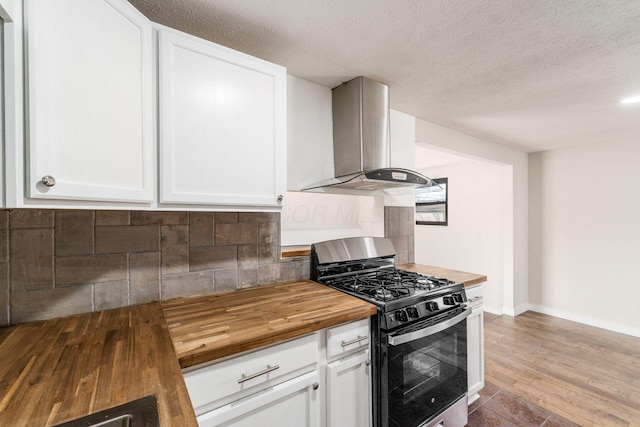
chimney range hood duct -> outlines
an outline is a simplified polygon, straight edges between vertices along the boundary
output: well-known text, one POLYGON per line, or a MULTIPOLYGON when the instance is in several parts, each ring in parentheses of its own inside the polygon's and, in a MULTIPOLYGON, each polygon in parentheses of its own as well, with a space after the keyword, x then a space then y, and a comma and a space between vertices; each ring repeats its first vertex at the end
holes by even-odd
POLYGON ((334 160, 335 177, 306 188, 302 191, 325 192, 347 194, 388 194, 392 195, 405 194, 418 187, 440 187, 433 180, 416 172, 405 169, 390 167, 389 93, 388 86, 365 77, 357 77, 333 89, 332 99, 334 160))

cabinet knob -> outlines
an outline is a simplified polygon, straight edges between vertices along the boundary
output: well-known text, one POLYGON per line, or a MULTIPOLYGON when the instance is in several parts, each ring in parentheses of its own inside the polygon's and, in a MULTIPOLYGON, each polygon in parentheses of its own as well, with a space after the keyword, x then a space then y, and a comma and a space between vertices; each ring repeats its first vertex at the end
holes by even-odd
POLYGON ((47 187, 53 187, 56 183, 55 179, 51 176, 49 175, 45 175, 41 180, 42 184, 47 187))
POLYGON ((318 390, 319 386, 319 384, 317 383, 313 383, 312 386, 313 390, 318 390))
POLYGON ((370 361, 372 360, 368 359, 365 361, 365 365, 368 366, 370 366, 372 362, 370 361))
POLYGON ((283 195, 278 195, 277 197, 277 201, 278 203, 282 203, 284 199, 283 195))

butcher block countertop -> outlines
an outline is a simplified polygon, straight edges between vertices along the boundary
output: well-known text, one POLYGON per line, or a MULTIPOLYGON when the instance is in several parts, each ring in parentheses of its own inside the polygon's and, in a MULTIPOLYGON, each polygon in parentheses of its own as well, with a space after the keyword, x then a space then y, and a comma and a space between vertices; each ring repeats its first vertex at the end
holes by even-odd
POLYGON ((181 367, 185 368, 285 340, 344 323, 367 317, 376 313, 376 306, 308 280, 295 282, 257 287, 200 297, 171 300, 162 303, 165 317, 181 367))
POLYGON ((159 302, 142 305, 18 325, 0 329, 0 426, 50 426, 98 412, 154 393, 158 401, 159 420, 162 426, 196 426, 196 420, 178 363, 175 356, 159 302))
POLYGON ((262 286, 201 297, 184 298, 160 303, 153 303, 0 328, 0 426, 52 426, 82 417, 150 395, 155 395, 158 401, 159 422, 163 426, 191 427, 197 424, 180 368, 217 359, 372 315, 376 310, 375 306, 311 281, 301 281, 284 284, 262 286))
POLYGON ((487 276, 455 270, 412 263, 397 265, 397 268, 434 276, 446 278, 450 280, 464 284, 467 287, 473 286, 487 281, 487 276))

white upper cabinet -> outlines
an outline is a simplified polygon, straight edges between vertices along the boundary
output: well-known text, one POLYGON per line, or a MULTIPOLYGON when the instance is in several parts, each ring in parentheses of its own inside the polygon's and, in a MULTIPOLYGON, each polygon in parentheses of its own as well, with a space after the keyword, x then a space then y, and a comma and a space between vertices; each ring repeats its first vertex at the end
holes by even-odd
POLYGON ((27 0, 25 4, 26 45, 27 157, 27 198, 151 203, 154 197, 153 174, 154 149, 153 108, 153 53, 151 23, 129 3, 123 0, 27 0))
POLYGON ((264 210, 280 210, 286 190, 286 70, 282 67, 171 29, 163 29, 159 31, 160 133, 160 204, 165 206, 178 205, 211 205, 264 210))

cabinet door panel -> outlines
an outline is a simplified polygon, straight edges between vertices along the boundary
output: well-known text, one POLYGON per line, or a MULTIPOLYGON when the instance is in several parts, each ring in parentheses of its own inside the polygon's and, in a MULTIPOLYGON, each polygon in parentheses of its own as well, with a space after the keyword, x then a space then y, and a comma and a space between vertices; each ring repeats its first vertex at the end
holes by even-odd
POLYGON ((29 183, 27 194, 33 198, 150 202, 153 198, 153 105, 152 29, 150 22, 125 0, 32 0, 26 2, 27 50, 29 183), (54 177, 56 182, 54 187, 42 186, 41 179, 47 175, 54 177))
POLYGON ((199 427, 253 427, 257 426, 286 427, 292 426, 301 427, 319 427, 319 403, 320 389, 314 389, 314 385, 320 380, 317 371, 291 380, 260 393, 248 397, 197 417, 199 427))
POLYGON ((327 427, 334 427, 348 426, 353 427, 369 427, 371 422, 371 384, 369 350, 341 359, 327 365, 327 427))
POLYGON ((283 68, 211 43, 172 31, 161 31, 160 36, 160 86, 161 130, 160 137, 161 203, 170 203, 278 206, 277 196, 284 193, 285 128, 284 123, 285 112, 286 74, 283 68))
POLYGON ((468 397, 470 403, 479 397, 478 393, 484 386, 484 330, 483 311, 482 304, 473 308, 472 314, 467 319, 467 330, 468 380, 468 397))

